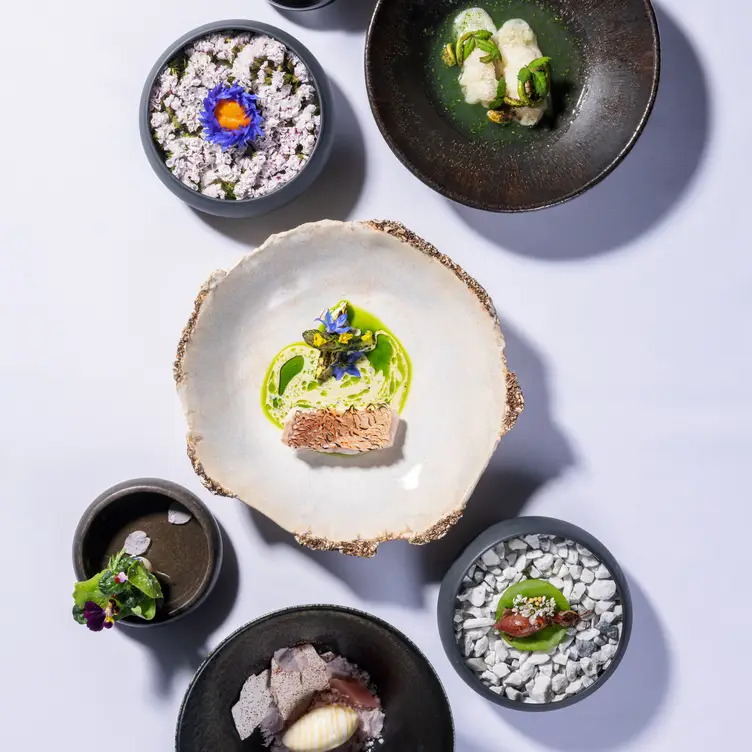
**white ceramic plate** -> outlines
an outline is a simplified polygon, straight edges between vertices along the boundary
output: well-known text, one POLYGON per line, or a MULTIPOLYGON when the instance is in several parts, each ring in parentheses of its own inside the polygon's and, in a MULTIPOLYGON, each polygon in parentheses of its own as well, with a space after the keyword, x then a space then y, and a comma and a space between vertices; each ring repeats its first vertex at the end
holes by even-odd
POLYGON ((216 272, 203 287, 179 346, 174 372, 189 427, 187 452, 206 487, 219 494, 237 497, 274 520, 305 545, 363 556, 373 555, 380 541, 403 538, 419 544, 441 537, 456 522, 503 434, 510 429, 522 408, 522 395, 504 359, 504 341, 493 305, 485 291, 448 258, 397 223, 323 221, 274 236, 227 272, 216 272), (281 431, 267 417, 261 406, 261 391, 270 362, 283 347, 298 340, 322 309, 343 298, 375 315, 400 339, 412 361, 412 385, 401 419, 405 423, 393 448, 352 457, 296 452, 281 443, 281 431))

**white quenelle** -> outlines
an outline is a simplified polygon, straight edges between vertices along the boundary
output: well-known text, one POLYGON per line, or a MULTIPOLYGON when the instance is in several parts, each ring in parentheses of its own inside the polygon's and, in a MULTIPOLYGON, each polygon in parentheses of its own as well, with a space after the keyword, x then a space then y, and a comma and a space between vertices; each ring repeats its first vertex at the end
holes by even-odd
POLYGON ((283 744, 292 752, 329 752, 341 746, 351 738, 357 729, 358 717, 354 710, 345 706, 332 705, 316 709, 308 713, 290 727, 283 737, 283 744))
MULTIPOLYGON (((538 44, 537 38, 532 28, 523 19, 510 19, 495 34, 495 40, 502 56, 503 73, 508 97, 518 99, 518 72, 535 60, 543 56, 538 44)), ((537 125, 544 113, 547 106, 545 101, 535 107, 523 107, 513 108, 512 112, 521 125, 531 127, 537 125)))
MULTIPOLYGON (((487 53, 476 47, 464 61, 459 79, 465 101, 469 104, 481 104, 486 108, 496 96, 497 86, 497 72, 493 62, 484 63, 481 60, 487 53)), ((496 27, 493 21, 486 11, 481 8, 471 8, 459 14, 454 22, 455 40, 467 33, 477 31, 487 31, 492 34, 496 34, 496 27)))

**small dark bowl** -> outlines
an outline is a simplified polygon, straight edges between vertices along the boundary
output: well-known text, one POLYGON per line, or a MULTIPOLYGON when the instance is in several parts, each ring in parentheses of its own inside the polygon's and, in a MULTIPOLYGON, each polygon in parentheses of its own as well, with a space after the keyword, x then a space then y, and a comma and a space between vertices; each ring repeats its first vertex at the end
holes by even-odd
POLYGON ((505 18, 493 0, 481 0, 476 4, 489 8, 497 22, 516 16, 525 17, 537 32, 543 55, 552 53, 553 114, 536 128, 527 129, 515 124, 502 129, 487 122, 482 108, 478 105, 480 136, 462 130, 437 100, 441 95, 429 89, 442 73, 427 73, 427 66, 442 66, 435 43, 447 18, 468 6, 465 0, 379 0, 369 31, 366 48, 366 80, 372 111, 385 140, 403 164, 428 186, 452 200, 476 208, 499 212, 529 211, 557 204, 579 195, 607 176, 629 152, 644 128, 654 103, 659 82, 660 56, 658 28, 650 0, 591 0, 585 7, 580 0, 532 0, 505 18), (564 50, 557 70, 555 50, 564 50), (567 41, 556 41, 559 28, 567 41))
POLYGON ((451 710, 441 682, 428 661, 418 648, 392 626, 366 613, 337 606, 313 605, 290 608, 264 616, 242 627, 222 642, 201 665, 187 691, 180 710, 176 734, 176 752, 239 751, 265 750, 258 731, 243 743, 238 736, 231 715, 231 707, 236 703, 243 685, 249 676, 268 668, 273 654, 278 649, 308 643, 323 651, 330 650, 349 659, 370 674, 378 689, 386 716, 382 745, 377 748, 386 752, 452 752, 454 748, 454 732, 451 710))
POLYGON ((334 0, 269 0, 270 4, 275 7, 285 10, 298 11, 303 11, 319 9, 334 2, 334 0))
POLYGON ((439 633, 446 654, 453 667, 466 684, 487 700, 497 705, 514 710, 530 712, 543 712, 561 709, 579 702, 597 691, 613 674, 619 665, 627 649, 631 634, 633 618, 632 602, 627 580, 615 558, 601 542, 581 528, 561 520, 545 517, 522 517, 496 524, 488 529, 472 542, 452 566, 445 576, 440 589, 437 612, 439 633), (585 546, 608 568, 617 586, 623 610, 623 630, 618 649, 610 665, 590 687, 564 700, 542 704, 534 704, 514 701, 490 691, 467 665, 455 638, 453 621, 456 599, 464 576, 470 567, 485 551, 503 541, 528 534, 543 534, 560 536, 585 546))
MULTIPOLYGON (((89 579, 102 569, 107 557, 119 547, 123 529, 129 532, 140 528, 132 526, 146 515, 154 515, 154 519, 142 528, 149 534, 148 524, 159 525, 164 532, 163 547, 168 549, 167 561, 178 561, 188 567, 195 566, 201 570, 196 573, 196 584, 174 597, 170 595, 170 581, 163 581, 165 600, 153 620, 147 621, 134 617, 125 618, 117 623, 127 626, 150 627, 173 622, 198 608, 205 600, 215 585, 221 569, 223 547, 221 535, 217 522, 209 510, 199 498, 183 487, 169 481, 152 478, 143 478, 123 482, 102 493, 86 510, 76 528, 73 545, 73 565, 78 581, 89 579), (195 518, 185 525, 172 525, 166 521, 168 508, 177 501, 195 518), (197 549, 202 551, 201 562, 197 556, 197 549), (183 540, 191 550, 185 550, 183 540)), ((164 554, 159 549, 160 539, 152 532, 152 545, 146 555, 158 571, 162 569, 158 563, 164 554)), ((161 565, 168 569, 170 563, 161 565)))
POLYGON ((332 91, 324 70, 310 51, 295 38, 281 29, 261 22, 234 19, 210 23, 197 28, 180 37, 162 54, 149 73, 143 89, 139 107, 139 126, 142 145, 150 164, 159 178, 171 192, 196 210, 213 215, 234 218, 253 217, 268 213, 289 203, 309 188, 320 175, 330 155, 334 137, 332 91), (308 69, 318 96, 321 120, 319 134, 313 150, 303 169, 291 180, 268 194, 255 198, 239 200, 213 198, 191 189, 175 177, 167 167, 153 139, 149 113, 149 101, 156 79, 170 60, 188 45, 200 38, 220 31, 246 31, 270 36, 281 42, 302 60, 308 69))

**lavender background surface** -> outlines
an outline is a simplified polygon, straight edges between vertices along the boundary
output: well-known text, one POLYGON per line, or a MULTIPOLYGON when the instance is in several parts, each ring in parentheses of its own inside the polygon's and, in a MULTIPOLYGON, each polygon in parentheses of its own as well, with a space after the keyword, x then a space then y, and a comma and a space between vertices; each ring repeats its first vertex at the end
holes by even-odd
POLYGON ((319 12, 283 15, 261 0, 61 3, 43 0, 7 7, 0 64, 6 72, 0 129, 3 143, 0 230, 2 368, 0 375, 3 599, 0 749, 41 750, 113 745, 113 728, 124 720, 141 752, 170 750, 178 706, 192 674, 205 653, 236 627, 265 612, 298 603, 340 603, 368 610, 398 626, 422 647, 443 678, 454 709, 459 752, 591 751, 688 752, 745 746, 750 675, 750 495, 747 471, 752 453, 752 257, 749 238, 750 103, 744 74, 752 10, 746 1, 663 0, 657 6, 664 56, 663 79, 654 114, 635 150, 612 176, 583 197, 555 209, 523 216, 491 216, 451 204, 415 180, 389 151, 370 115, 363 75, 364 32, 374 0, 340 0, 319 12), (422 550, 391 543, 371 562, 301 550, 289 536, 236 501, 209 497, 193 474, 184 453, 185 426, 170 374, 176 343, 199 286, 213 269, 227 267, 274 232, 319 218, 398 219, 451 255, 490 290, 504 322, 510 364, 517 372, 529 405, 481 481, 464 520, 447 538, 422 550), (246 222, 203 218, 172 197, 156 179, 140 149, 136 117, 141 84, 156 56, 183 31, 221 17, 248 17, 280 26, 299 36, 332 75, 339 130, 331 163, 311 193, 277 214, 246 222), (441 650, 434 618, 439 579, 463 545, 492 522, 521 512, 561 517, 588 529, 609 547, 629 575, 636 603, 632 647, 613 679, 591 698, 570 710, 535 716, 498 710, 477 697, 454 673, 441 650), (138 476, 161 476, 183 484, 205 498, 229 535, 223 580, 206 607, 172 628, 91 635, 70 619, 70 542, 80 514, 92 499, 113 483, 138 476))

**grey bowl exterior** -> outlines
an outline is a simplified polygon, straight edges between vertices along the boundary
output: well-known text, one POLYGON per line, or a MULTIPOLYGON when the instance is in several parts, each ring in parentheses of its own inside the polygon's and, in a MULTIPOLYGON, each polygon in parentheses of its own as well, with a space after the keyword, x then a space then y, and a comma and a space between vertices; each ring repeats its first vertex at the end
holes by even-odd
POLYGON ((141 493, 157 494, 182 504, 199 522, 206 537, 211 559, 211 564, 200 586, 192 598, 161 621, 147 621, 135 618, 130 618, 119 621, 120 625, 138 628, 149 628, 170 624, 192 612, 204 602, 215 586, 221 570, 223 555, 223 547, 221 531, 216 520, 206 505, 195 495, 183 487, 170 481, 156 478, 140 478, 122 482, 106 490, 91 503, 82 516, 75 531, 72 550, 74 571, 78 582, 93 576, 87 572, 85 564, 85 552, 89 532, 95 519, 110 505, 118 502, 130 495, 141 493))
POLYGON ((599 689, 614 673, 624 656, 630 639, 633 619, 632 602, 627 580, 617 561, 602 543, 586 531, 568 522, 549 517, 521 517, 496 524, 477 537, 465 550, 448 571, 441 584, 437 609, 438 627, 441 641, 450 663, 465 683, 487 700, 497 705, 514 710, 529 712, 542 712, 563 709, 583 700, 599 689), (623 631, 618 650, 607 670, 587 689, 562 701, 543 704, 531 704, 512 701, 489 690, 467 665, 455 638, 453 625, 456 597, 465 574, 472 564, 489 548, 505 540, 530 534, 545 534, 561 536, 581 544, 593 552, 609 569, 617 585, 623 608, 623 631))
POLYGON ((324 70, 310 51, 296 39, 285 31, 264 23, 238 19, 231 19, 211 23, 198 27, 179 38, 162 54, 149 73, 143 89, 139 107, 139 125, 141 141, 148 161, 163 184, 176 196, 198 211, 213 215, 232 218, 240 218, 260 216, 286 205, 307 190, 321 173, 331 153, 334 135, 332 92, 324 70), (159 74, 170 60, 182 49, 197 39, 220 31, 246 31, 268 35, 280 41, 303 61, 310 73, 319 98, 321 121, 319 135, 313 151, 305 166, 295 178, 268 194, 257 198, 241 200, 218 199, 206 196, 193 190, 174 177, 165 164, 153 140, 149 119, 149 101, 154 84, 159 74))

